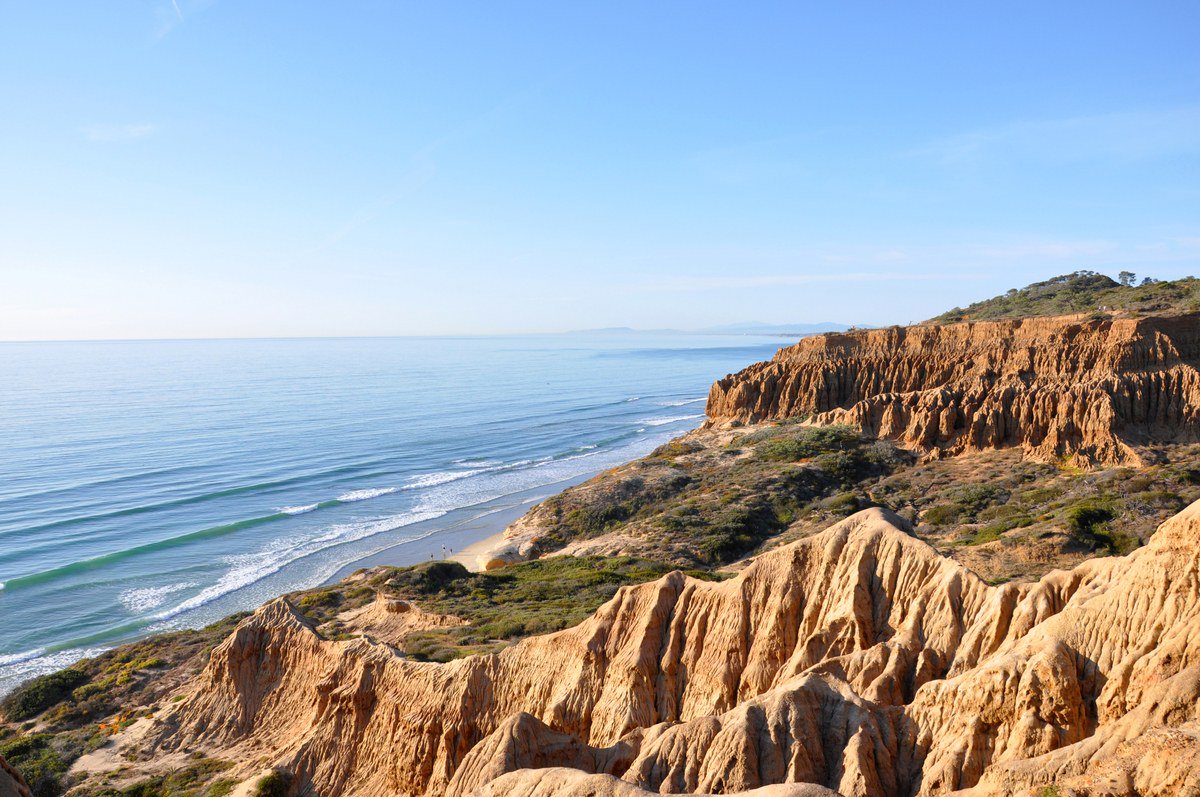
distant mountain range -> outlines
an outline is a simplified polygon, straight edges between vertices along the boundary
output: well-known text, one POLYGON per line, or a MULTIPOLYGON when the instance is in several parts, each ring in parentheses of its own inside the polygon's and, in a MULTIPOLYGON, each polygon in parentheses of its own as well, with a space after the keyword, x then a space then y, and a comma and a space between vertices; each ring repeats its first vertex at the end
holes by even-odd
POLYGON ((697 331, 705 333, 720 334, 794 335, 804 335, 844 331, 849 328, 849 325, 831 322, 777 324, 762 322, 741 322, 708 327, 697 331))
POLYGON ((571 334, 586 333, 652 333, 754 335, 797 337, 828 332, 837 332, 849 329, 850 325, 831 322, 780 324, 761 322, 741 322, 687 330, 666 328, 652 329, 637 329, 629 327, 612 327, 582 330, 576 330, 571 334))

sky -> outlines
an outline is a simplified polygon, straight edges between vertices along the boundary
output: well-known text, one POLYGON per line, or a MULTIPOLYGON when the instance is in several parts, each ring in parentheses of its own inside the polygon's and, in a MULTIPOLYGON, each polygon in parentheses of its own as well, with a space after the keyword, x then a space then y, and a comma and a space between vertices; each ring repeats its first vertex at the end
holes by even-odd
POLYGON ((1077 268, 1169 278, 1200 273, 1200 2, 584 2, 235 2, 231 0, 0 3, 0 340, 446 334, 552 331, 610 326, 696 328, 735 322, 885 324, 910 322, 1077 268))

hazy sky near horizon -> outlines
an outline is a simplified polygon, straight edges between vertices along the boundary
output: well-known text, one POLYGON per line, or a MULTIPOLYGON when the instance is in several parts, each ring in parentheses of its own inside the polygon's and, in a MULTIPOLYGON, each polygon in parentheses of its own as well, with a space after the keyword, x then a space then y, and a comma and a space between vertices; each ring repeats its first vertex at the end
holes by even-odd
POLYGON ((1082 268, 1173 278, 1200 270, 1200 2, 831 3, 579 2, 556 3, 238 2, 227 0, 122 2, 6 3, 0 13, 0 339, 429 334, 559 330, 606 326, 694 328, 739 321, 905 323, 1036 280, 1082 268))

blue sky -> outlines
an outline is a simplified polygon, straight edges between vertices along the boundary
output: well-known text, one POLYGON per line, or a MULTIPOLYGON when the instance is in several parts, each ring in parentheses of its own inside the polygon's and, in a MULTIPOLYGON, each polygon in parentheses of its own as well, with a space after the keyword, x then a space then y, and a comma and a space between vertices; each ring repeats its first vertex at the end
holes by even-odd
POLYGON ((422 334, 555 330, 614 325, 691 328, 738 321, 902 323, 1078 267, 1174 277, 1200 272, 1200 3, 647 3, 138 2, 5 3, 0 44, 0 339, 422 334))

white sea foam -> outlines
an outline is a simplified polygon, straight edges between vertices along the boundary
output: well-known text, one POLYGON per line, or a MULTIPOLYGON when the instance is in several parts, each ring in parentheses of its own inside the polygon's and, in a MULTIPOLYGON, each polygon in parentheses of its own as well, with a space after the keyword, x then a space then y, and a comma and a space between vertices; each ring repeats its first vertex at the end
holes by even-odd
POLYGON ((119 599, 132 614, 139 614, 156 608, 164 603, 169 595, 197 586, 196 582, 180 582, 173 584, 156 587, 137 588, 128 590, 118 595, 119 599))
POLYGON ((689 415, 675 416, 659 418, 644 418, 637 421, 639 423, 643 423, 649 426, 658 426, 680 422, 688 420, 693 420, 704 417, 702 413, 689 415))
POLYGON ((31 660, 47 653, 44 647, 30 650, 11 654, 0 654, 0 667, 5 667, 31 660))
POLYGON ((443 471, 420 475, 413 477, 404 485, 403 489, 408 490, 430 488, 484 474, 512 470, 534 464, 553 460, 554 456, 547 456, 536 460, 524 459, 511 462, 506 462, 495 460, 457 460, 457 464, 473 463, 478 466, 464 470, 443 471))
POLYGON ((83 659, 93 657, 105 652, 108 648, 93 647, 89 648, 73 648, 49 653, 45 648, 38 648, 13 654, 0 655, 0 695, 7 692, 29 678, 61 670, 83 659))
POLYGON ((656 402, 660 406, 671 407, 682 406, 690 404, 703 402, 706 401, 706 397, 701 397, 699 398, 675 401, 666 401, 656 402))
POLYGON ((626 403, 638 401, 640 400, 640 396, 635 396, 625 399, 626 403))
POLYGON ((405 484, 404 489, 417 489, 431 487, 470 477, 491 470, 491 468, 476 468, 467 470, 435 472, 414 477, 405 484))
POLYGON ((362 501, 396 492, 400 488, 394 487, 389 487, 385 488, 372 488, 353 490, 338 496, 337 500, 344 503, 362 501))
POLYGON ((283 514, 294 515, 302 514, 313 511, 319 507, 319 503, 313 503, 311 504, 281 507, 277 511, 283 514))
POLYGON ((155 620, 166 620, 203 606, 227 594, 251 585, 277 572, 292 563, 330 547, 356 541, 405 526, 445 515, 447 510, 428 510, 409 513, 366 522, 332 525, 323 534, 310 538, 294 537, 274 540, 258 552, 227 556, 222 560, 231 567, 216 583, 177 605, 154 615, 155 620))
MULTIPOLYGON (((409 513, 361 522, 331 525, 315 537, 294 537, 273 540, 257 552, 224 557, 228 570, 217 582, 177 605, 153 615, 156 620, 167 621, 213 602, 232 592, 248 587, 302 559, 332 547, 354 542, 445 515, 453 510, 523 490, 553 483, 625 461, 669 438, 671 432, 656 432, 647 438, 641 438, 614 449, 598 449, 563 457, 544 457, 537 460, 516 462, 497 467, 477 470, 487 472, 453 471, 457 478, 426 483, 418 503, 409 513), (482 475, 484 480, 464 481, 465 475, 482 475)), ((416 484, 414 480, 402 489, 408 489, 416 484)), ((381 550, 392 546, 396 542, 390 541, 381 550)), ((356 550, 355 558, 366 554, 356 550)), ((439 475, 426 473, 425 478, 439 475)))

